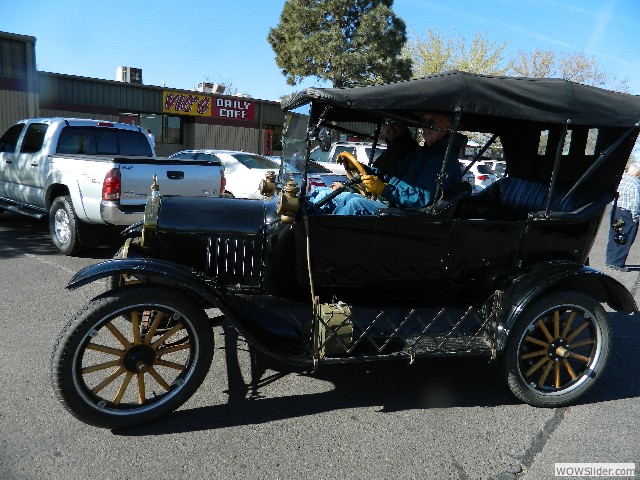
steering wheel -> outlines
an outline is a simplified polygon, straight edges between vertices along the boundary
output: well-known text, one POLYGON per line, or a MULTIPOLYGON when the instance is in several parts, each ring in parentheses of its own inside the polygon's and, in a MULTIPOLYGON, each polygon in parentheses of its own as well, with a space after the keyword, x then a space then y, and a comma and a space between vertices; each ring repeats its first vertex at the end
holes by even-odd
MULTIPOLYGON (((360 176, 368 174, 368 173, 362 164, 356 159, 354 155, 348 152, 342 152, 337 155, 336 160, 337 163, 342 163, 345 169, 346 174, 349 180, 353 180, 356 174, 360 176)), ((360 194, 366 197, 370 197, 371 195, 366 189, 362 183, 359 182, 354 185, 360 194)))

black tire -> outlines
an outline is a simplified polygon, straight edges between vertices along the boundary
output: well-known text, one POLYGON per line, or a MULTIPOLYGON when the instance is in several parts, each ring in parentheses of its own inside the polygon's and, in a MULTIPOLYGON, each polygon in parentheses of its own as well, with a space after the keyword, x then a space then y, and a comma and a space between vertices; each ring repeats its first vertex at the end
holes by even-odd
POLYGON ((186 402, 202 383, 210 367, 214 350, 213 333, 203 309, 187 297, 171 289, 155 285, 133 285, 99 295, 73 317, 63 329, 55 345, 51 360, 51 378, 55 393, 65 408, 81 421, 91 425, 114 429, 136 426, 150 422, 170 413, 186 402))
POLYGON ((49 215, 49 230, 54 246, 63 254, 69 256, 78 254, 82 249, 80 234, 80 222, 77 217, 70 196, 62 196, 56 198, 52 203, 49 215))
POLYGON ((541 407, 561 407, 571 404, 588 390, 601 375, 605 367, 610 349, 610 330, 605 312, 600 303, 585 294, 569 291, 552 294, 542 298, 526 309, 516 321, 508 337, 505 352, 505 366, 509 387, 516 397, 532 406, 541 407))

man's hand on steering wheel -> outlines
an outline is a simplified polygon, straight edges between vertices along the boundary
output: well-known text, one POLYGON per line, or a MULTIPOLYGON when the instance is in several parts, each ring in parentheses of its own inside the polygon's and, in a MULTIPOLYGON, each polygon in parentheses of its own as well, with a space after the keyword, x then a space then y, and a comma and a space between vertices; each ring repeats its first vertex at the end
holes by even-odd
POLYGON ((366 190, 370 193, 375 196, 381 195, 386 185, 378 176, 374 175, 362 175, 361 177, 362 181, 365 186, 366 190))

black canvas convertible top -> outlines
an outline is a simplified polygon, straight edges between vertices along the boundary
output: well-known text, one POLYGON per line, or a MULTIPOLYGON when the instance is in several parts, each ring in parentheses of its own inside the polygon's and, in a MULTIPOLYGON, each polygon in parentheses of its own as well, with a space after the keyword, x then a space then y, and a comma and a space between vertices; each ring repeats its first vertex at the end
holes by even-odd
POLYGON ((330 120, 347 117, 353 120, 382 115, 397 115, 408 116, 414 111, 462 112, 465 124, 482 130, 482 125, 510 119, 551 124, 564 124, 569 120, 571 124, 607 127, 631 127, 640 123, 640 97, 575 83, 560 79, 487 76, 457 71, 451 71, 428 77, 373 86, 345 88, 309 88, 294 96, 283 108, 289 110, 311 102, 315 104, 330 104, 334 106, 326 119, 330 120))

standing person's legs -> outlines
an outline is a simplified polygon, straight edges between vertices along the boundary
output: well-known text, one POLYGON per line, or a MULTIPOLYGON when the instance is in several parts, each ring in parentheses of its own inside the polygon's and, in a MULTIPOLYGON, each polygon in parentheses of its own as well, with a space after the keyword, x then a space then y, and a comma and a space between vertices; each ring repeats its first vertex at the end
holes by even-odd
POLYGON ((605 262, 607 266, 611 266, 615 268, 624 268, 626 260, 638 230, 638 225, 633 220, 631 213, 626 210, 618 209, 616 213, 616 218, 621 218, 626 224, 621 233, 628 235, 628 240, 625 245, 621 245, 615 242, 614 238, 616 233, 610 226, 606 253, 606 258, 605 262))

